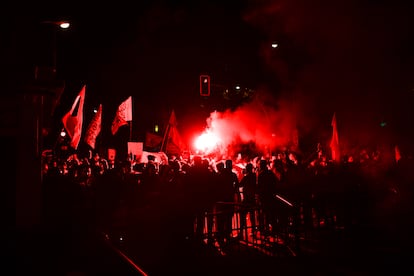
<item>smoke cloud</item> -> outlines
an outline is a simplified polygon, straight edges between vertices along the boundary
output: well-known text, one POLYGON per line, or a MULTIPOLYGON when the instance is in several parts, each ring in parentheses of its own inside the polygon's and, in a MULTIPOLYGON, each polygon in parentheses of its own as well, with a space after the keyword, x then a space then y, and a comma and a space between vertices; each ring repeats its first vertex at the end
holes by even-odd
POLYGON ((295 147, 296 139, 297 127, 294 109, 294 105, 286 101, 276 101, 271 95, 262 91, 256 95, 251 102, 246 103, 234 110, 229 109, 223 112, 213 112, 207 120, 207 127, 206 132, 212 133, 220 138, 221 142, 220 146, 222 151, 236 151, 235 145, 246 144, 254 145, 255 150, 259 152, 268 152, 269 150, 291 148, 295 147))

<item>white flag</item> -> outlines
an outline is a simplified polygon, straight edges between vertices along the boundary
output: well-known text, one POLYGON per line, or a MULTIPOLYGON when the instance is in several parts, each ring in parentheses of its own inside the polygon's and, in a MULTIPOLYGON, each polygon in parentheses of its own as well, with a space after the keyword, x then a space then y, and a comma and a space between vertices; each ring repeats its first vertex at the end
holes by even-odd
POLYGON ((112 124, 111 129, 112 134, 115 135, 119 128, 120 127, 128 124, 127 122, 132 120, 132 98, 130 95, 125 101, 121 103, 115 115, 115 117, 112 124))

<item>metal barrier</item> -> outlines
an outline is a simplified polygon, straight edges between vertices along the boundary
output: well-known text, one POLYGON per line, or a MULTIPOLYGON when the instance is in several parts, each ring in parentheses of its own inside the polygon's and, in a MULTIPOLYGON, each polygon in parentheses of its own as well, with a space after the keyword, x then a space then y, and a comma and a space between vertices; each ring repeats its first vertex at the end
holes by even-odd
POLYGON ((273 219, 267 218, 260 202, 256 202, 256 204, 248 204, 236 202, 216 202, 211 212, 205 212, 204 223, 204 241, 215 245, 220 252, 228 244, 235 241, 240 244, 254 248, 265 254, 272 256, 277 256, 281 255, 290 256, 297 256, 299 249, 299 215, 295 205, 279 195, 275 195, 275 211, 273 219), (231 219, 231 230, 226 229, 224 224, 220 226, 220 222, 229 224, 229 219, 231 219))

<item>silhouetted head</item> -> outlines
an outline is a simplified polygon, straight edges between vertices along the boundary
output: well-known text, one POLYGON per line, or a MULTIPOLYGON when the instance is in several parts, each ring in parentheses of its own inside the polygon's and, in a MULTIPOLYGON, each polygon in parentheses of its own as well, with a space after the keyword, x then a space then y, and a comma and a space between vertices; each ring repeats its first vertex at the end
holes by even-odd
POLYGON ((218 172, 220 172, 224 170, 225 166, 224 162, 220 162, 216 164, 216 168, 218 172))
POLYGON ((201 166, 202 164, 202 160, 201 156, 194 156, 193 158, 193 162, 194 166, 201 166))
POLYGON ((232 169, 233 165, 232 164, 232 160, 228 159, 225 161, 225 168, 228 169, 232 169))
POLYGON ((260 168, 260 170, 266 170, 267 168, 267 164, 268 166, 267 161, 268 160, 260 160, 259 166, 260 168))
POLYGON ((252 172, 253 170, 253 164, 252 163, 248 163, 245 168, 245 172, 248 173, 252 172))
POLYGON ((177 160, 173 160, 175 161, 170 162, 170 165, 173 171, 175 172, 179 172, 181 169, 181 165, 179 161, 177 160))

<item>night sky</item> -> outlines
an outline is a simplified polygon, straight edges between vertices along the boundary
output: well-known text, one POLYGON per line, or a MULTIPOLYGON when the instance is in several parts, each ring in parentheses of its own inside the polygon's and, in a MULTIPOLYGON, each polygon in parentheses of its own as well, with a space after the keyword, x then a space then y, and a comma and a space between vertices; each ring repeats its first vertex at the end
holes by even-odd
POLYGON ((336 111, 340 134, 349 145, 356 143, 369 143, 379 135, 386 137, 390 143, 408 143, 413 136, 414 114, 411 107, 414 102, 414 5, 406 1, 346 1, 306 0, 254 1, 165 1, 114 2, 91 4, 56 1, 52 3, 37 2, 27 5, 23 12, 17 8, 10 13, 13 17, 6 26, 11 26, 6 32, 5 57, 13 77, 8 79, 19 82, 29 77, 33 64, 41 62, 50 48, 46 31, 39 21, 65 19, 72 21, 72 28, 57 35, 57 67, 59 77, 66 80, 66 89, 56 115, 58 119, 69 107, 82 85, 87 84, 86 107, 90 109, 103 103, 103 129, 108 133, 116 107, 131 94, 134 100, 134 135, 139 141, 154 122, 168 120, 170 112, 174 108, 183 135, 201 128, 213 110, 224 111, 235 103, 219 101, 213 96, 206 100, 199 97, 199 74, 210 74, 213 87, 212 93, 216 95, 237 84, 254 89, 257 95, 269 95, 275 102, 274 109, 281 114, 295 118, 302 134, 317 132, 322 137, 329 135, 331 115, 336 111), (274 50, 270 46, 273 41, 280 46, 274 50), (385 121, 386 127, 380 126, 385 121))

